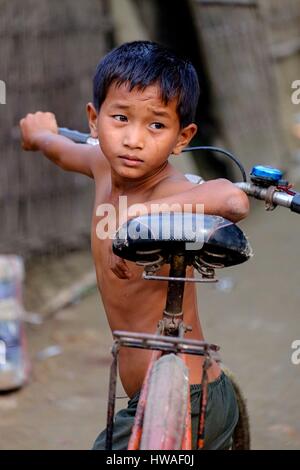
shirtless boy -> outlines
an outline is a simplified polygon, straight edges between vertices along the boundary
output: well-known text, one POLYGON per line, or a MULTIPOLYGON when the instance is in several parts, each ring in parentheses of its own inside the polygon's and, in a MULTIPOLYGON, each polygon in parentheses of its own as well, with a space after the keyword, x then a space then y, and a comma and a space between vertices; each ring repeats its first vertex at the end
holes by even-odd
MULTIPOLYGON (((94 79, 94 92, 93 103, 86 104, 91 136, 99 138, 100 147, 76 144, 59 135, 55 116, 51 113, 28 114, 20 123, 24 149, 41 151, 46 157, 65 170, 79 172, 95 180, 95 200, 91 229, 91 244, 99 288, 111 330, 125 330, 154 333, 163 310, 166 297, 166 283, 154 281, 146 282, 140 277, 143 269, 112 254, 112 239, 98 237, 96 231, 99 218, 96 213, 98 205, 110 203, 118 210, 120 196, 128 196, 128 207, 136 203, 143 203, 149 210, 152 203, 182 204, 190 203, 196 212, 196 203, 203 203, 205 213, 219 215, 236 222, 247 216, 249 208, 247 196, 226 179, 219 179, 196 185, 190 182, 168 162, 169 154, 179 155, 195 134, 198 126, 193 122, 199 94, 199 87, 196 73, 192 65, 161 46, 147 41, 139 41, 125 44, 111 51, 98 65, 94 79)), ((206 449, 228 448, 238 417, 237 403, 230 380, 222 373, 217 363, 213 363, 209 370, 209 391, 206 424, 206 449)), ((122 410, 116 415, 113 444, 113 449, 126 449, 141 387, 151 353, 147 351, 121 347, 119 362, 119 373, 124 388, 130 399, 127 409, 122 410)), ((192 326, 192 332, 187 333, 187 338, 204 339, 203 333, 198 315, 195 286, 191 283, 186 285, 183 304, 185 323, 192 326)), ((193 436, 194 443, 201 388, 202 357, 188 356, 187 361, 190 371, 193 436)), ((98 436, 93 449, 103 449, 105 445, 105 430, 98 436)), ((159 274, 167 273, 168 266, 164 266, 159 274)), ((193 275, 191 267, 187 275, 193 275)))

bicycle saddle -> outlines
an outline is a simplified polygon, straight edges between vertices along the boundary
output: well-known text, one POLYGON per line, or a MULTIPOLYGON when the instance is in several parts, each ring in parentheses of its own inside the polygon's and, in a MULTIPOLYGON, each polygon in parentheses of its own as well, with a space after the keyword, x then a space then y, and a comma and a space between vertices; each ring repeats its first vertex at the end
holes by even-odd
POLYGON ((219 268, 235 265, 247 261, 252 254, 252 249, 243 231, 232 222, 219 216, 177 212, 169 213, 148 214, 130 220, 123 224, 118 230, 113 241, 113 252, 120 257, 135 262, 155 262, 159 254, 167 263, 171 254, 182 253, 186 254, 188 264, 192 264, 196 256, 205 262, 219 268))

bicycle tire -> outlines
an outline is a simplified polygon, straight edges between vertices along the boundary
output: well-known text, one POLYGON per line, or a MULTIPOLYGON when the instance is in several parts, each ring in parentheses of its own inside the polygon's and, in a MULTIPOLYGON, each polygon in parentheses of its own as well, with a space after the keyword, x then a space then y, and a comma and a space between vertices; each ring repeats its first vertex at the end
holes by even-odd
POLYGON ((140 449, 147 450, 180 450, 185 428, 189 388, 188 369, 182 360, 174 354, 168 354, 161 357, 154 365, 149 381, 149 390, 146 403, 140 449))
POLYGON ((250 450, 251 442, 250 424, 246 401, 244 396, 239 385, 238 384, 234 375, 228 368, 222 366, 222 369, 226 375, 230 378, 236 395, 238 405, 239 413, 239 418, 233 434, 232 450, 250 450))

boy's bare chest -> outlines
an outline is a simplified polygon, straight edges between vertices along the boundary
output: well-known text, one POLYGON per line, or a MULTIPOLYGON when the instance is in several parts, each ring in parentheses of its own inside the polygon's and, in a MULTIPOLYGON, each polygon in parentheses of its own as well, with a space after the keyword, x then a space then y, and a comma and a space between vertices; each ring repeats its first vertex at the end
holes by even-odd
POLYGON ((92 218, 91 231, 91 240, 92 250, 95 266, 98 274, 104 270, 109 270, 112 259, 112 243, 115 233, 121 224, 126 221, 127 208, 134 204, 145 202, 149 199, 149 194, 145 193, 127 194, 112 194, 109 186, 105 187, 96 188, 95 199, 92 218))
POLYGON ((112 232, 114 233, 127 219, 127 212, 129 207, 138 204, 143 204, 150 200, 152 191, 140 191, 125 193, 127 192, 112 192, 109 183, 105 187, 101 186, 96 188, 95 198, 92 221, 92 226, 94 230, 94 236, 96 229, 96 234, 99 240, 107 238, 108 233, 112 232))

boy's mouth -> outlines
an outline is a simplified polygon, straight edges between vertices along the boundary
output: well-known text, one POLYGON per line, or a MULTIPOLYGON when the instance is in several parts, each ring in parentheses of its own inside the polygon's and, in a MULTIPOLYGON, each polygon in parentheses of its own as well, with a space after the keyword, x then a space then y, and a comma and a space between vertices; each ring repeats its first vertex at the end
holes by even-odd
POLYGON ((123 156, 119 156, 126 164, 130 166, 134 166, 139 164, 143 162, 144 161, 134 156, 130 155, 121 155, 123 156))

